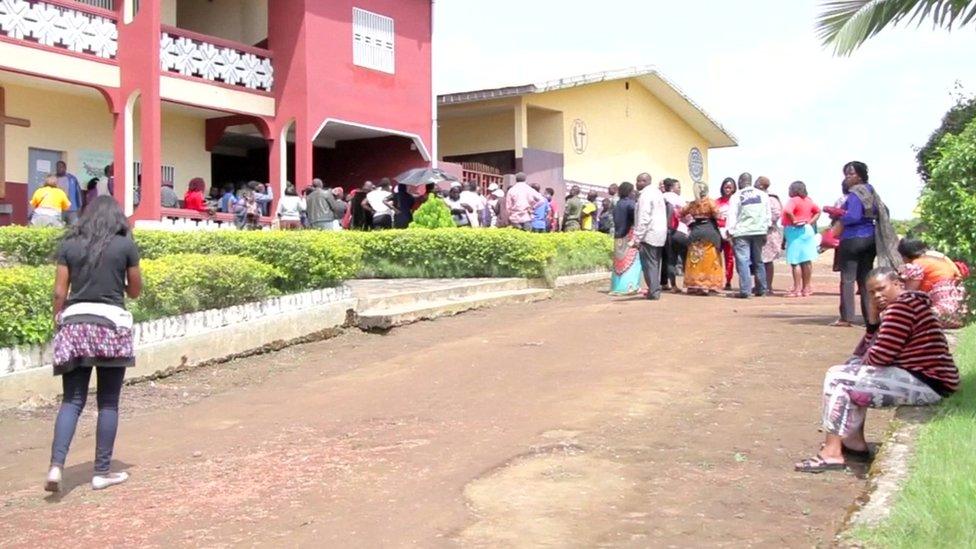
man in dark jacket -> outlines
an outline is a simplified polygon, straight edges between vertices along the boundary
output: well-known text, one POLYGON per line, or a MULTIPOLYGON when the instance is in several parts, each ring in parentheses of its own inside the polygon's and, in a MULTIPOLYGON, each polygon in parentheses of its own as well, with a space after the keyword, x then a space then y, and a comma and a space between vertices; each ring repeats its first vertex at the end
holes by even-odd
POLYGON ((312 182, 312 192, 308 195, 306 200, 307 206, 307 216, 310 227, 314 229, 325 230, 339 230, 340 208, 334 194, 329 190, 325 190, 322 179, 314 179, 312 182))

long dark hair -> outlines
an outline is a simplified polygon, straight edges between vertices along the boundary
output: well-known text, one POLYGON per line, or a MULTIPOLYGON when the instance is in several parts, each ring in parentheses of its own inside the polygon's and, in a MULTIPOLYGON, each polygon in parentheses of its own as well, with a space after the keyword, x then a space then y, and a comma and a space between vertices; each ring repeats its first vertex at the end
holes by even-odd
POLYGON ((129 236, 131 232, 128 222, 122 210, 113 197, 106 195, 102 195, 94 199, 86 208, 81 215, 77 224, 71 227, 64 236, 64 242, 72 242, 80 244, 87 252, 85 260, 81 267, 81 272, 84 277, 94 268, 99 265, 104 251, 116 236, 129 236))

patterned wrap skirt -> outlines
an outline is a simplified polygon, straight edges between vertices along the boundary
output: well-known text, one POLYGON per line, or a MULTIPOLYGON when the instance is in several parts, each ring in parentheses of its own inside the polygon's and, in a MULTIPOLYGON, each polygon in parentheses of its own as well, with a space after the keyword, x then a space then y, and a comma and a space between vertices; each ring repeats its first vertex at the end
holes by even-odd
POLYGON ((89 323, 67 323, 60 326, 54 338, 54 375, 63 375, 77 368, 92 367, 130 367, 135 365, 135 358, 132 331, 127 328, 119 328, 98 323, 89 323))

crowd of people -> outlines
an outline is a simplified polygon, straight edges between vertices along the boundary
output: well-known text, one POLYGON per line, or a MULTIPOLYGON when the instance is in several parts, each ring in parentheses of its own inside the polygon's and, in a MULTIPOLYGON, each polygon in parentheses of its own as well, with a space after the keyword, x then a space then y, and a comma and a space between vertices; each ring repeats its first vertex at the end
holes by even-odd
MULTIPOLYGON (((99 178, 91 178, 83 185, 76 176, 68 171, 67 164, 63 161, 57 161, 54 172, 47 175, 42 185, 32 194, 29 204, 33 211, 30 220, 30 226, 47 227, 62 227, 75 224, 81 212, 92 203, 101 194, 99 188, 99 178)), ((104 170, 107 183, 106 193, 110 196, 114 194, 113 164, 109 164, 104 170)))

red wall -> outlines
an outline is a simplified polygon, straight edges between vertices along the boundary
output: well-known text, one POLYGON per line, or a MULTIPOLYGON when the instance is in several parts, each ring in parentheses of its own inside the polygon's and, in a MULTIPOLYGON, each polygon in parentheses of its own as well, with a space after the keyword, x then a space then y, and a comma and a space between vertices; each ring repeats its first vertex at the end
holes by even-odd
POLYGON ((335 149, 316 148, 314 156, 314 176, 320 178, 330 187, 339 185, 347 190, 358 187, 366 180, 377 182, 384 177, 392 178, 409 169, 428 165, 417 151, 411 149, 412 140, 400 136, 338 142, 335 149))
MULTIPOLYGON (((330 118, 420 135, 429 151, 431 147, 431 55, 430 0, 303 0, 305 11, 278 11, 278 1, 269 6, 269 45, 275 54, 275 65, 287 87, 282 92, 282 115, 300 118, 302 107, 306 109, 309 131, 313 133, 330 118), (352 10, 353 6, 394 18, 396 34, 396 74, 392 75, 353 65, 352 38, 352 10), (305 84, 296 79, 296 71, 304 73, 305 84), (291 50, 279 57, 281 50, 291 50)), ((297 0, 284 4, 299 4, 297 0)))
POLYGON ((0 200, 1 204, 10 204, 13 209, 13 215, 0 214, 0 226, 17 225, 26 225, 28 221, 28 189, 26 184, 18 183, 12 183, 8 181, 5 187, 6 196, 0 200))

